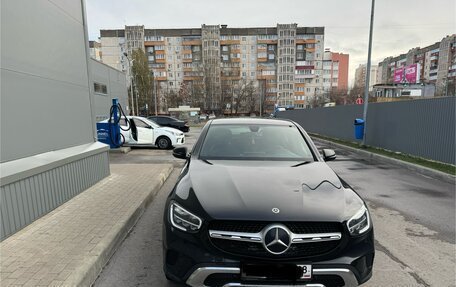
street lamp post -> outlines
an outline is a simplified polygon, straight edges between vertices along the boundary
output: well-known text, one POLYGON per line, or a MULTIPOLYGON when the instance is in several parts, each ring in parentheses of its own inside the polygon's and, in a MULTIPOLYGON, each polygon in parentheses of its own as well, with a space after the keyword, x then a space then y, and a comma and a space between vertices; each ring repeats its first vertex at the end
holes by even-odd
POLYGON ((365 87, 364 94, 364 108, 363 115, 364 125, 364 129, 362 143, 363 147, 366 143, 366 139, 367 121, 368 102, 369 98, 369 90, 370 76, 371 62, 372 42, 373 26, 374 16, 375 0, 372 0, 371 10, 370 25, 369 39, 368 54, 367 64, 366 71, 365 87))

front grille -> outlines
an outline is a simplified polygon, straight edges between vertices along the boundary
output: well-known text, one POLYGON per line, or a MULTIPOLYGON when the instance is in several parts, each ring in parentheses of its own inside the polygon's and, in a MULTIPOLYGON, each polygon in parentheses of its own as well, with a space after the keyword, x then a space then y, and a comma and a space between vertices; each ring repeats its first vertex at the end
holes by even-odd
MULTIPOLYGON (((223 251, 234 255, 270 259, 278 259, 301 258, 318 256, 326 254, 336 249, 342 240, 325 241, 304 243, 293 243, 285 253, 277 255, 272 254, 266 250, 261 242, 250 242, 212 238, 210 239, 214 246, 223 251)), ((289 228, 291 232, 298 234, 321 233, 343 232, 342 223, 328 222, 280 222, 289 228)), ((235 221, 214 221, 209 224, 209 230, 214 230, 235 232, 256 233, 261 232, 271 222, 235 221)))
POLYGON ((285 253, 277 255, 269 253, 263 246, 261 243, 237 241, 232 240, 218 239, 212 238, 212 241, 215 246, 223 251, 240 256, 245 256, 261 258, 301 258, 322 255, 328 253, 336 248, 340 243, 338 240, 309 243, 292 244, 288 250, 285 253))
MULTIPOLYGON (((273 222, 276 223, 280 223, 285 225, 289 228, 291 232, 298 234, 315 233, 321 233, 342 232, 342 224, 335 222, 273 222)), ((272 222, 241 221, 219 221, 212 221, 209 225, 209 230, 218 230, 223 231, 238 232, 255 233, 259 232, 268 225, 272 222)))

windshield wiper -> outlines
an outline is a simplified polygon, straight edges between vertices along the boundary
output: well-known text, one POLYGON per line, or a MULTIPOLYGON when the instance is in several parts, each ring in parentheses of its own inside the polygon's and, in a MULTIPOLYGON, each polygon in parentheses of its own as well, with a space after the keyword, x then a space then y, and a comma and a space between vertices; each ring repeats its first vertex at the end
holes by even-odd
POLYGON ((304 161, 295 165, 290 166, 292 167, 296 167, 310 163, 312 162, 310 161, 304 161))

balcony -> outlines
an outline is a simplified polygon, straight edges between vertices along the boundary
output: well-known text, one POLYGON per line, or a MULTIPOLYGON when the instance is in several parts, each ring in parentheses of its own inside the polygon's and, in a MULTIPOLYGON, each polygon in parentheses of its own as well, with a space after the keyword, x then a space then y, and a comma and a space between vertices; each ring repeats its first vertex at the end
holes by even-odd
POLYGON ((313 74, 296 74, 294 75, 295 79, 306 79, 313 78, 317 75, 313 74))
POLYGON ((315 66, 311 65, 305 65, 303 66, 296 66, 296 70, 314 70, 315 68, 315 66))

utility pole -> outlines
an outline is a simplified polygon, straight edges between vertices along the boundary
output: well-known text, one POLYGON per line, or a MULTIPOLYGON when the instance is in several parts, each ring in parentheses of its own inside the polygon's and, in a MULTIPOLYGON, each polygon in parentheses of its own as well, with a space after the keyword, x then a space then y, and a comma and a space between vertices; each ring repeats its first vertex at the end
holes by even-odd
POLYGON ((364 126, 364 130, 362 142, 362 145, 365 146, 366 142, 367 119, 368 104, 369 96, 369 89, 370 77, 371 63, 372 41, 373 30, 374 12, 375 4, 375 0, 372 0, 371 12, 370 23, 369 42, 368 51, 368 55, 366 71, 365 87, 364 96, 364 109, 363 114, 364 126))

